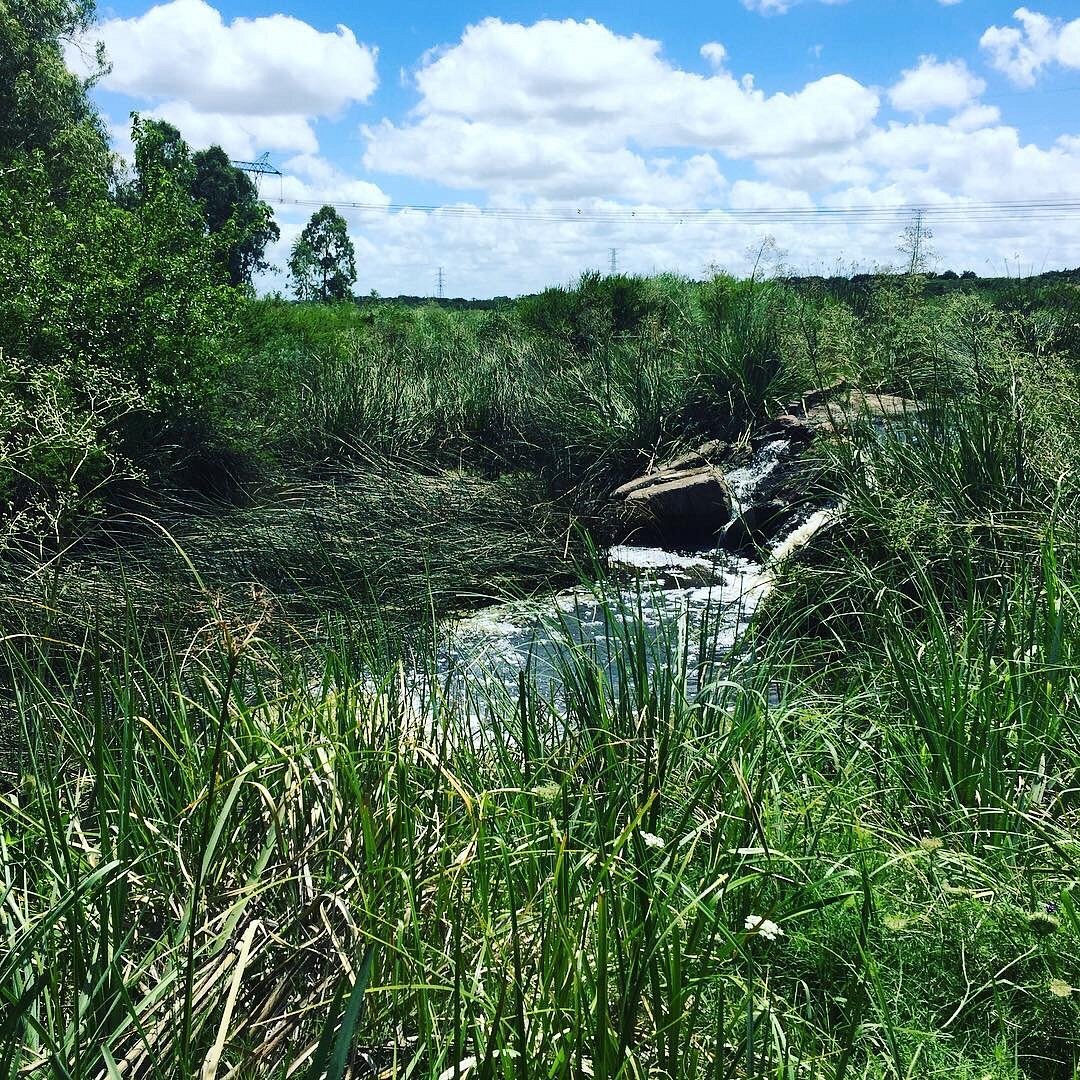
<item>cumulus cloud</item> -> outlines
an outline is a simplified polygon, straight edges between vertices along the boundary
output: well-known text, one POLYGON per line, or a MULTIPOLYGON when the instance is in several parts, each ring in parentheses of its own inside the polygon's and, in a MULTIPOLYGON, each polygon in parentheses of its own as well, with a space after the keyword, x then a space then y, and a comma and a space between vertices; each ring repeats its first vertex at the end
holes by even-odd
POLYGON ((306 117, 294 115, 275 116, 204 112, 185 101, 169 101, 142 112, 143 116, 167 121, 179 129, 188 143, 197 148, 220 144, 232 157, 249 159, 266 150, 308 153, 315 153, 319 146, 314 129, 306 117))
MULTIPOLYGON (((487 273, 488 292, 537 287, 542 281, 523 280, 538 260, 553 269, 546 281, 565 277, 554 267, 601 265, 606 247, 625 248, 619 262, 628 268, 679 267, 694 273, 709 262, 740 269, 742 251, 769 229, 803 268, 832 264, 842 251, 857 252, 862 266, 890 261, 902 223, 887 215, 874 219, 814 218, 812 227, 777 221, 756 224, 739 216, 756 209, 942 204, 962 207, 987 201, 1026 199, 1032 190, 1080 195, 1080 140, 1042 147, 1024 142, 1016 129, 1002 125, 999 109, 979 102, 986 85, 961 61, 927 55, 903 71, 888 92, 891 105, 916 119, 879 124, 877 93, 840 74, 810 83, 796 93, 772 95, 730 72, 728 52, 715 41, 701 48, 705 74, 681 68, 665 60, 658 42, 638 36, 619 36, 598 23, 550 20, 525 27, 493 19, 469 28, 458 43, 426 54, 413 78, 420 95, 411 117, 366 128, 365 165, 481 192, 498 203, 647 206, 699 205, 719 208, 679 224, 677 242, 660 226, 622 223, 537 225, 499 220, 471 223, 493 246, 487 273), (941 123, 926 120, 941 111, 941 123)), ((1043 234, 1027 221, 977 213, 953 216, 938 224, 939 246, 948 264, 981 268, 987 251, 1038 260, 1061 258, 1080 237, 1080 221, 1056 224, 1049 257, 1043 234)), ((446 222, 411 220, 432 251, 446 241, 446 222)), ((381 235, 396 235, 401 223, 383 222, 370 226, 381 235)), ((404 249, 419 251, 420 235, 407 231, 404 249)))
MULTIPOLYGON (((1080 197, 1080 138, 1064 136, 1043 147, 1027 142, 980 98, 984 83, 960 61, 923 56, 900 73, 887 93, 889 103, 911 120, 881 121, 879 92, 843 74, 828 75, 787 93, 772 93, 732 71, 732 58, 718 40, 702 44, 699 62, 683 67, 665 58, 659 42, 637 35, 618 35, 596 21, 546 20, 527 26, 491 19, 467 28, 458 42, 426 53, 405 83, 417 92, 413 111, 364 126, 363 163, 370 169, 422 179, 460 193, 466 213, 392 209, 389 191, 344 158, 332 161, 320 154, 315 123, 372 97, 377 53, 344 28, 326 34, 285 15, 228 22, 203 0, 172 0, 133 19, 107 19, 88 38, 105 40, 115 65, 106 88, 130 96, 178 126, 195 146, 218 141, 235 157, 276 150, 286 177, 264 184, 264 195, 275 200, 283 233, 275 258, 283 266, 289 245, 318 204, 340 202, 358 251, 359 291, 430 292, 437 263, 449 263, 449 292, 467 296, 528 291, 606 264, 608 248, 620 248, 620 265, 635 272, 674 269, 697 274, 710 264, 745 270, 745 254, 769 230, 797 268, 828 270, 848 251, 862 268, 892 259, 901 222, 889 215, 852 221, 842 214, 796 223, 752 218, 760 209, 941 204, 963 207, 983 201, 1030 198, 1031 191, 1080 197), (569 205, 587 212, 542 220, 479 215, 485 203, 535 210, 569 205), (713 208, 684 218, 654 213, 659 207, 713 208), (589 219, 589 208, 618 211, 602 220, 589 219)), ((1050 231, 1000 215, 974 214, 933 222, 945 263, 982 270, 987 254, 1063 264, 1080 244, 1080 220, 1060 220, 1050 231)), ((1019 10, 1016 24, 984 38, 983 47, 1013 77, 1034 79, 1048 64, 1072 64, 1074 25, 1019 10)), ((777 14, 794 0, 755 0, 777 14)))
POLYGON ((368 207, 387 207, 390 203, 390 196, 374 183, 349 176, 328 160, 316 154, 301 154, 286 160, 281 167, 284 175, 280 183, 280 191, 284 200, 302 203, 311 201, 355 203, 368 207))
POLYGON ((247 157, 262 149, 314 153, 318 146, 312 120, 337 115, 351 103, 368 101, 377 87, 376 50, 360 42, 349 28, 341 25, 333 32, 322 32, 296 18, 280 14, 228 22, 205 0, 168 0, 135 17, 104 19, 67 45, 65 57, 71 70, 87 75, 97 42, 103 42, 112 67, 100 86, 149 105, 144 114, 169 120, 196 146, 218 143, 235 156, 247 157))
POLYGON ((957 110, 966 107, 986 89, 986 82, 973 74, 963 60, 939 61, 934 55, 923 55, 916 67, 904 71, 900 79, 889 91, 889 101, 897 110, 924 115, 939 109, 957 110))
POLYGON ((993 67, 1002 72, 1017 86, 1032 87, 1044 68, 1055 63, 1067 68, 1080 69, 1080 17, 1068 23, 1022 7, 1013 14, 1018 26, 990 26, 981 37, 981 45, 993 67))
MULTIPOLYGON (((429 55, 414 78, 421 98, 412 120, 366 128, 365 165, 375 170, 419 176, 463 188, 527 187, 546 195, 605 194, 628 198, 654 197, 663 189, 689 197, 706 195, 720 180, 707 155, 718 151, 731 158, 792 154, 849 144, 868 131, 880 105, 877 93, 845 75, 831 75, 810 83, 795 93, 766 95, 747 77, 739 79, 724 69, 705 75, 674 67, 661 56, 660 42, 639 36, 621 36, 595 21, 545 20, 527 27, 491 18, 468 28, 458 44, 429 55), (685 164, 678 154, 691 151, 698 154, 685 164)), ((704 46, 701 54, 716 70, 727 54, 715 41, 704 46)))
POLYGON ((607 144, 579 133, 548 126, 525 129, 489 121, 471 121, 456 117, 432 116, 401 128, 386 120, 380 127, 364 129, 369 142, 364 161, 373 170, 417 176, 460 189, 480 188, 501 194, 517 193, 570 200, 606 196, 624 199, 665 199, 681 205, 715 197, 725 181, 713 156, 698 153, 687 160, 642 156, 623 145, 607 144))
POLYGON ((973 104, 954 115, 948 122, 951 128, 968 131, 995 126, 1001 121, 1001 111, 998 107, 982 104, 973 104))
POLYGON ((722 43, 716 42, 710 42, 701 46, 700 51, 700 55, 716 68, 722 67, 727 57, 727 49, 722 43))
POLYGON ((139 99, 180 99, 203 111, 255 115, 332 115, 350 102, 367 100, 377 86, 375 50, 357 41, 351 30, 339 25, 335 33, 320 32, 301 20, 281 14, 252 19, 238 18, 227 24, 218 11, 203 0, 170 0, 133 19, 108 19, 92 27, 82 40, 70 44, 67 54, 68 63, 77 70, 84 64, 88 44, 102 40, 113 67, 103 86, 139 99))

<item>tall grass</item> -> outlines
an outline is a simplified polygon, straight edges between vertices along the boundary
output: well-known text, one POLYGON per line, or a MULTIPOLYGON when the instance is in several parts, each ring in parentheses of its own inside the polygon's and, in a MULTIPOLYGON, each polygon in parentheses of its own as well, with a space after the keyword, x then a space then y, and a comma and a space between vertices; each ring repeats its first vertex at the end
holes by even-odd
POLYGON ((596 654, 567 642, 550 683, 523 676, 516 690, 480 681, 449 694, 433 669, 415 671, 328 639, 317 678, 264 642, 261 626, 214 622, 167 654, 144 655, 137 625, 115 640, 93 633, 61 650, 5 641, 24 753, 4 799, 0 1058, 9 1074, 76 1076, 454 1075, 660 1077, 896 1075, 1030 1075, 1036 1056, 1057 1076, 1075 1067, 1075 1008, 1050 990, 1076 981, 1080 936, 1074 905, 1075 650, 1075 595, 1047 562, 1050 608, 972 612, 980 627, 959 640, 945 630, 925 648, 889 620, 890 677, 839 701, 820 698, 775 647, 738 652, 692 692, 687 673, 697 665, 689 630, 647 637, 632 610, 608 606, 609 645, 596 654), (751 914, 776 922, 785 934, 773 941, 745 927, 751 914))
POLYGON ((813 376, 782 341, 789 333, 790 295, 773 282, 736 283, 720 278, 702 293, 683 280, 585 276, 576 290, 553 290, 504 310, 448 312, 441 308, 348 307, 327 315, 318 309, 268 304, 252 307, 243 346, 250 359, 235 366, 239 399, 249 397, 248 387, 263 387, 272 407, 244 418, 248 443, 276 453, 308 456, 350 445, 388 456, 425 454, 432 459, 499 468, 509 463, 545 471, 565 485, 597 472, 606 479, 621 476, 694 435, 737 434, 780 394, 793 387, 806 389, 813 376))
POLYGON ((1063 1078, 1080 1076, 1080 849, 1077 844, 1080 705, 1075 414, 1077 361, 1038 312, 1000 310, 957 294, 922 307, 909 282, 872 289, 857 312, 776 285, 588 280, 506 313, 262 307, 248 326, 251 365, 237 365, 237 400, 261 381, 276 388, 245 433, 267 460, 308 463, 291 497, 158 519, 180 544, 132 539, 117 562, 88 547, 36 574, 5 612, 0 642, 0 1075, 56 1078, 185 1077, 826 1078, 1063 1078), (886 423, 865 418, 820 451, 806 481, 843 507, 837 522, 776 578, 768 604, 731 651, 717 654, 714 617, 647 625, 647 598, 597 580, 603 626, 585 640, 569 618, 513 680, 499 670, 447 674, 439 617, 474 593, 561 577, 573 561, 573 517, 613 479, 704 433, 728 436, 802 390, 840 375, 910 395, 910 412, 886 423), (411 629, 407 651, 389 627, 411 629))

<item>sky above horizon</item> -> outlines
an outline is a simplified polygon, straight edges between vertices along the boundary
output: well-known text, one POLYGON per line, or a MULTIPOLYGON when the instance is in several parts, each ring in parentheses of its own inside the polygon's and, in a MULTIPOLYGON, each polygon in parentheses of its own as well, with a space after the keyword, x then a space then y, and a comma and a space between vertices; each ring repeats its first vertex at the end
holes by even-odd
POLYGON ((607 269, 614 247, 619 270, 702 275, 712 268, 746 273, 768 235, 774 260, 803 273, 861 270, 895 263, 904 218, 881 209, 925 204, 938 268, 1013 275, 1080 264, 1080 25, 1075 0, 1038 2, 1031 8, 990 0, 717 0, 676 4, 472 2, 447 7, 412 1, 362 6, 331 0, 173 0, 157 5, 121 0, 102 6, 87 39, 68 45, 68 66, 84 72, 95 42, 103 41, 112 69, 93 91, 120 153, 129 153, 130 112, 169 119, 195 149, 218 143, 234 158, 251 159, 267 151, 284 176, 260 181, 283 231, 261 288, 283 288, 288 247, 321 202, 339 203, 357 249, 358 293, 432 295, 441 265, 447 296, 513 295, 575 280, 585 269, 607 269), (986 203, 1076 199, 1077 210, 1001 210, 986 203))

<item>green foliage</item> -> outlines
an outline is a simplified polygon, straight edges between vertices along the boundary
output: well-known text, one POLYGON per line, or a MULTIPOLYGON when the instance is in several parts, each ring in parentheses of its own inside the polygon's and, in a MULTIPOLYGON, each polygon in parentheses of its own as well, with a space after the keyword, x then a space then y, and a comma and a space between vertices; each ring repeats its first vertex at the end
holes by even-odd
POLYGON ((136 474, 132 466, 172 447, 184 454, 199 453, 223 434, 216 412, 223 375, 222 342, 227 338, 236 302, 232 292, 214 278, 215 251, 207 237, 199 210, 172 172, 148 164, 142 175, 147 197, 136 209, 126 211, 109 200, 95 175, 72 182, 63 204, 54 198, 45 161, 41 155, 22 161, 15 183, 0 183, 0 209, 9 225, 0 238, 0 265, 21 267, 0 299, 0 343, 4 364, 4 414, 0 422, 0 485, 9 521, 60 533, 101 502, 104 481, 136 474))
POLYGON ((260 200, 254 182, 241 170, 234 167, 221 147, 215 146, 193 154, 177 128, 167 122, 155 119, 145 120, 133 115, 133 126, 139 133, 135 154, 135 172, 131 183, 119 190, 119 202, 133 210, 151 199, 158 176, 169 174, 180 188, 188 191, 202 211, 205 229, 215 240, 216 257, 232 286, 251 287, 253 275, 268 266, 264 258, 266 246, 281 236, 270 207, 260 200))
POLYGON ((156 119, 145 120, 132 113, 132 134, 134 146, 134 179, 130 199, 131 204, 136 206, 149 200, 160 185, 163 177, 168 176, 181 188, 191 189, 196 175, 190 149, 177 128, 165 121, 156 119))
POLYGON ((332 206, 325 206, 315 213, 294 244, 289 258, 289 268, 297 300, 325 302, 344 300, 351 295, 350 290, 356 279, 355 254, 353 245, 348 235, 346 222, 332 206))
POLYGON ((220 147, 215 146, 193 155, 194 175, 191 194, 202 204, 209 232, 214 234, 229 230, 227 257, 228 280, 234 286, 251 285, 253 275, 269 266, 264 258, 267 245, 280 237, 280 231, 273 219, 271 208, 259 200, 256 186, 247 174, 231 165, 227 156, 220 147))
POLYGON ((659 314, 663 304, 663 292, 651 289, 648 279, 621 274, 605 276, 593 271, 584 273, 574 289, 552 287, 537 295, 524 298, 516 306, 524 326, 555 340, 564 341, 580 354, 607 346, 616 338, 634 334, 641 328, 647 316, 659 314))
POLYGON ((642 1075, 677 1080, 785 1075, 1019 1078, 1066 1075, 1076 1067, 1080 957, 1075 830, 1077 594, 1051 560, 1043 564, 1043 596, 1018 605, 1011 625, 983 607, 957 638, 943 622, 926 649, 900 622, 890 622, 890 666, 859 692, 834 699, 815 693, 812 656, 793 667, 783 640, 729 656, 693 687, 687 677, 716 647, 693 626, 646 638, 636 605, 607 601, 596 653, 582 650, 571 629, 547 679, 527 671, 514 692, 479 672, 453 684, 424 647, 404 666, 390 649, 332 634, 316 641, 315 669, 273 647, 266 609, 239 623, 222 617, 206 592, 212 622, 162 655, 149 652, 137 623, 71 648, 11 639, 0 654, 20 688, 15 712, 24 747, 0 852, 9 898, 0 913, 7 949, 0 961, 7 1022, 0 1031, 0 1064, 52 1076, 95 1074, 102 1062, 127 1060, 135 1070, 192 1076, 220 1057, 246 1076, 283 1076, 311 1061, 378 1068, 390 1076, 464 1074, 484 1061, 509 1063, 515 1076, 642 1075), (748 916, 771 920, 784 932, 773 939, 747 930, 748 916))
MULTIPOLYGON (((1077 366, 1056 307, 1006 305, 960 292, 928 298, 916 279, 873 282, 858 305, 774 281, 667 279, 607 287, 599 280, 500 310, 262 301, 244 306, 227 361, 167 335, 210 318, 210 306, 154 308, 163 338, 108 345, 134 376, 104 387, 89 344, 84 369, 13 367, 0 398, 28 433, 44 414, 86 416, 94 393, 124 414, 50 437, 54 453, 25 453, 42 475, 107 476, 145 418, 202 417, 204 447, 228 433, 270 473, 294 462, 320 465, 268 500, 168 519, 170 538, 126 537, 119 553, 89 552, 32 579, 6 608, 0 666, 19 691, 0 713, 10 729, 0 871, 3 876, 0 1068, 90 1076, 125 1058, 135 1072, 192 1075, 226 1063, 239 1077, 372 1070, 390 1076, 655 1077, 659 1080, 791 1076, 1032 1080, 1076 1071, 1080 946, 1076 789, 1080 774, 1080 587, 1076 559, 1077 366), (547 628, 559 646, 508 687, 500 661, 467 656, 466 673, 448 672, 445 612, 567 574, 574 526, 617 479, 707 433, 735 436, 788 399, 838 377, 906 392, 909 409, 886 420, 864 417, 819 451, 813 480, 834 494, 844 514, 789 572, 780 566, 766 614, 731 651, 711 620, 652 623, 647 600, 596 570, 597 621, 586 644, 571 622, 547 628), (749 915, 772 920, 785 932, 774 940, 746 931, 749 915), (190 348, 179 374, 147 362, 190 348)), ((147 190, 146 215, 105 203, 92 254, 110 274, 109 233, 122 249, 143 238, 170 297, 197 265, 176 257, 201 242, 205 261, 219 252, 173 168, 159 168, 147 190)), ((34 289, 11 298, 27 350, 48 359, 71 334, 34 289)), ((41 274, 75 246, 54 206, 41 274)), ((38 236, 16 215, 11 251, 26 259, 38 236)))
POLYGON ((729 402, 729 407, 739 415, 751 418, 759 417, 794 388, 782 351, 783 338, 788 318, 788 297, 782 287, 771 281, 739 281, 718 275, 704 286, 698 298, 703 317, 701 330, 695 343, 699 353, 702 384, 710 400, 729 402))
MULTIPOLYGON (((93 14, 93 0, 0 0, 0 139, 0 174, 11 184, 11 173, 16 172, 38 152, 44 154, 52 193, 64 199, 71 185, 83 183, 89 174, 104 179, 110 165, 107 142, 100 120, 86 98, 84 85, 65 66, 61 43, 89 27, 93 14)), ((103 63, 101 55, 96 58, 99 70, 103 63)))

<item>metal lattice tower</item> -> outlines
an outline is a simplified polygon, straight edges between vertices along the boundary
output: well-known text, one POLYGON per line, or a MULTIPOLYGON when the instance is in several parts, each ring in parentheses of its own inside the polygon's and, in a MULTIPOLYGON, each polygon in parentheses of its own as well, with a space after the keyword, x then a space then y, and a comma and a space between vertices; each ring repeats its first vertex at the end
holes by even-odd
POLYGON ((445 292, 445 280, 444 269, 440 266, 437 272, 437 297, 440 299, 444 298, 445 292))
POLYGON ((613 276, 617 274, 617 263, 618 249, 614 247, 610 249, 610 274, 613 276))
POLYGON ((257 188, 259 178, 264 175, 273 175, 279 177, 279 182, 283 184, 282 174, 269 160, 269 152, 264 152, 260 157, 253 161, 231 160, 230 164, 235 168, 255 175, 257 188))

